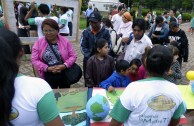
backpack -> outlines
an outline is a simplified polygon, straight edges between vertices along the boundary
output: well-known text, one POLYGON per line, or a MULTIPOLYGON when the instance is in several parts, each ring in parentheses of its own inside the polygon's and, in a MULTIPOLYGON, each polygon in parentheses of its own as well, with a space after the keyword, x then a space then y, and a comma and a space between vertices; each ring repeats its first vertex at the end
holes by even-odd
POLYGON ((113 57, 119 56, 118 55, 121 51, 122 53, 122 43, 121 42, 122 38, 121 37, 117 35, 116 31, 113 29, 109 31, 111 37, 112 43, 112 49, 110 51, 109 55, 111 55, 113 57))

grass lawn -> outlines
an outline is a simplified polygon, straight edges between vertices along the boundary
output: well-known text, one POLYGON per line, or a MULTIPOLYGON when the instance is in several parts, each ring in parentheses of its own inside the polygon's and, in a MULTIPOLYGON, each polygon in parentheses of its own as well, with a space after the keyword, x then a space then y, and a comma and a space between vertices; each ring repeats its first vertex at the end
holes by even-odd
POLYGON ((86 28, 86 18, 80 17, 80 26, 79 27, 81 30, 86 28))

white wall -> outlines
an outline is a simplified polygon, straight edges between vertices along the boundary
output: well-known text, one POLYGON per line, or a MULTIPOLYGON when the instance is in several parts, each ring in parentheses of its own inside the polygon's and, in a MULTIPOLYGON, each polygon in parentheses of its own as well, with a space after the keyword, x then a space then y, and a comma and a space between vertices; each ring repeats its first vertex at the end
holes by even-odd
POLYGON ((95 7, 100 11, 108 11, 106 12, 110 11, 110 5, 118 5, 119 4, 118 0, 113 0, 110 2, 109 3, 110 0, 103 1, 101 0, 92 0, 88 3, 92 4, 93 8, 95 8, 95 7), (116 2, 113 2, 114 1, 116 2))

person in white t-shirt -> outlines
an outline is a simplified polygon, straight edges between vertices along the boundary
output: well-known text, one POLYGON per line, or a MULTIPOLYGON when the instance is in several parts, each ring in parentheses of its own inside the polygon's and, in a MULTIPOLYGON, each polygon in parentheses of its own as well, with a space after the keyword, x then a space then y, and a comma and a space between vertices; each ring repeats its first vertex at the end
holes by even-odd
POLYGON ((58 18, 55 16, 50 16, 49 13, 50 15, 50 10, 47 4, 41 4, 38 6, 39 14, 40 12, 40 17, 30 18, 32 15, 34 9, 36 9, 35 6, 35 2, 32 2, 31 4, 31 8, 25 17, 25 20, 28 21, 29 26, 30 25, 37 25, 38 29, 38 36, 39 38, 44 36, 42 32, 42 28, 41 27, 42 23, 46 18, 50 18, 54 20, 58 23, 58 18))
POLYGON ((18 74, 19 70, 19 66, 21 61, 22 56, 24 52, 22 48, 20 40, 15 33, 4 29, 0 29, 0 58, 1 56, 0 65, 0 100, 1 98, 0 107, 0 126, 12 126, 10 125, 19 126, 44 126, 42 125, 49 126, 64 126, 64 125, 59 116, 59 111, 56 104, 56 100, 53 92, 51 88, 46 81, 39 78, 25 76, 20 74, 18 74))
POLYGON ((67 7, 61 7, 60 9, 60 13, 61 15, 59 21, 60 35, 64 36, 68 36, 69 34, 68 19, 67 13, 68 9, 67 7))
POLYGON ((124 123, 124 126, 177 126, 179 123, 181 115, 185 112, 186 109, 182 99, 180 91, 176 85, 162 78, 162 76, 165 72, 169 70, 172 63, 173 59, 172 51, 166 47, 161 45, 157 45, 148 51, 146 62, 146 68, 148 72, 148 78, 138 81, 133 82, 128 85, 114 106, 110 114, 112 118, 109 126, 121 126, 122 123, 124 123))
POLYGON ((127 9, 122 6, 119 6, 118 9, 118 13, 114 15, 113 16, 111 20, 111 21, 113 25, 113 29, 117 32, 118 32, 118 30, 120 26, 120 25, 122 22, 122 16, 126 10, 127 9))
POLYGON ((67 12, 68 21, 68 25, 70 33, 69 35, 72 36, 73 28, 73 23, 72 25, 73 17, 73 13, 72 9, 69 8, 67 12))

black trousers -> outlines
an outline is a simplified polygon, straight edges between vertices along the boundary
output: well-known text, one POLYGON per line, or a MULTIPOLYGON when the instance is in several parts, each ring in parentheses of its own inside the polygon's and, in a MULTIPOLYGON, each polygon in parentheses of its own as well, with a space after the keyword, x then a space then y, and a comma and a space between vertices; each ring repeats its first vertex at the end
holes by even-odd
POLYGON ((73 25, 72 22, 68 22, 69 32, 70 30, 69 35, 72 36, 73 25))
POLYGON ((70 88, 70 84, 68 83, 67 82, 67 81, 63 70, 61 73, 54 74, 50 72, 46 72, 44 73, 45 81, 47 81, 48 82, 52 89, 61 88, 70 88))
POLYGON ((89 24, 89 17, 87 17, 86 25, 88 28, 89 24))

